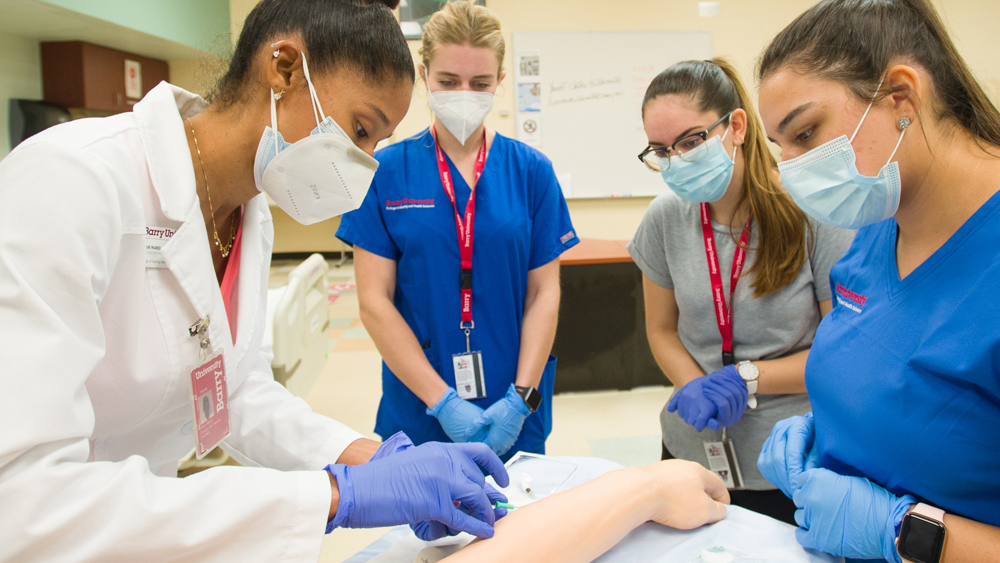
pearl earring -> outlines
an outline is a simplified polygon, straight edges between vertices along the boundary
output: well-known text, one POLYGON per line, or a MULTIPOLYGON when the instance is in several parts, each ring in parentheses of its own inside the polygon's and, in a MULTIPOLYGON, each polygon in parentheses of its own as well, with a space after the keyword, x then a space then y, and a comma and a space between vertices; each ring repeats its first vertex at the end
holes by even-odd
POLYGON ((285 92, 285 89, 283 89, 279 92, 273 94, 273 96, 276 101, 280 100, 285 92))
POLYGON ((905 130, 911 125, 911 121, 908 117, 904 116, 898 119, 897 125, 900 130, 905 130))

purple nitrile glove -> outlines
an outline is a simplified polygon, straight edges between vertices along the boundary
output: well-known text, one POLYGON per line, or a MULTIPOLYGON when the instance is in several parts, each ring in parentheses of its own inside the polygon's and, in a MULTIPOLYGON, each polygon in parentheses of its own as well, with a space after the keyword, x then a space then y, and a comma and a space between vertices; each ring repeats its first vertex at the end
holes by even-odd
MULTIPOLYGON (((461 532, 438 521, 425 521, 410 525, 416 536, 425 541, 432 541, 450 535, 456 535, 461 532)), ((374 461, 414 447, 412 441, 402 432, 397 432, 382 444, 369 461, 374 461)), ((507 502, 507 497, 487 483, 485 489, 491 504, 498 502, 507 502)), ((506 516, 508 511, 503 508, 495 508, 494 512, 497 520, 506 516)), ((468 507, 458 506, 468 513, 468 507)))
POLYGON ((456 444, 429 443, 395 452, 374 461, 355 466, 333 464, 326 467, 336 480, 340 498, 334 519, 328 525, 328 532, 336 527, 364 528, 437 521, 454 530, 468 532, 479 537, 492 537, 496 516, 487 490, 483 471, 490 473, 501 487, 509 486, 509 477, 501 461, 485 444, 456 444))
POLYGON ((734 366, 730 365, 718 371, 692 380, 675 392, 668 404, 667 411, 676 413, 699 432, 708 427, 715 430, 735 424, 741 417, 746 408, 748 393, 745 384, 734 366))

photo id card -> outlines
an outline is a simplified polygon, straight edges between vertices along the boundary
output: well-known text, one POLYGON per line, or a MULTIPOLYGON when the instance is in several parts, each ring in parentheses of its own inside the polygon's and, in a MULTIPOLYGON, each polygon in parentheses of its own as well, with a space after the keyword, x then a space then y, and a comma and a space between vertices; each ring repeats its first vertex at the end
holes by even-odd
POLYGON ((203 363, 190 369, 194 415, 195 433, 197 439, 196 456, 200 460, 230 434, 230 421, 228 407, 228 393, 223 355, 221 350, 203 363))
POLYGON ((457 394, 463 399, 469 400, 485 398, 486 394, 481 352, 467 352, 453 355, 453 362, 455 374, 455 386, 457 394))
POLYGON ((732 440, 726 440, 718 442, 705 442, 704 445, 708 461, 709 469, 717 474, 723 481, 728 489, 738 489, 743 488, 742 477, 732 440))

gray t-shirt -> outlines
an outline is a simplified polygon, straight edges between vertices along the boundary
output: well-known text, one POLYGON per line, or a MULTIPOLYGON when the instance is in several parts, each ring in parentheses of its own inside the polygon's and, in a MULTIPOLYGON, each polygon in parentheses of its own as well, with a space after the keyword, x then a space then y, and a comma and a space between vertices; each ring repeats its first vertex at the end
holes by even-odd
MULTIPOLYGON (((781 291, 759 298, 753 298, 752 276, 742 276, 733 299, 734 305, 729 302, 730 274, 736 247, 730 228, 713 222, 718 257, 727 305, 732 306, 734 350, 736 361, 780 358, 809 348, 821 318, 817 302, 832 299, 828 272, 850 246, 855 232, 824 225, 809 219, 813 235, 807 230, 807 252, 811 237, 816 240, 798 277, 781 291)), ((643 273, 659 286, 674 290, 679 313, 678 330, 681 341, 706 374, 722 369, 721 347, 722 341, 715 314, 698 204, 688 202, 669 191, 652 202, 628 250, 643 273)), ((775 489, 761 475, 756 464, 762 446, 776 422, 791 416, 804 414, 811 409, 807 395, 758 395, 758 408, 746 410, 740 421, 728 429, 728 437, 733 441, 746 488, 754 490, 775 489)), ((674 457, 708 464, 703 442, 721 441, 721 431, 704 430, 700 434, 675 413, 668 413, 665 407, 660 416, 664 443, 674 457)), ((753 265, 759 233, 753 223, 744 273, 753 265)))

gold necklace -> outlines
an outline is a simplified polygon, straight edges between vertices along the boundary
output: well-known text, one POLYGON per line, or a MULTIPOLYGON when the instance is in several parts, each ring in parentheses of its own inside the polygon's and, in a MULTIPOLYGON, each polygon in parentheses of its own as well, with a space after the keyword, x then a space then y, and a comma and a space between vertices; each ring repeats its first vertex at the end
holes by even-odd
POLYGON ((223 245, 219 236, 217 227, 214 216, 214 209, 209 189, 207 175, 195 132, 191 119, 187 117, 187 122, 191 130, 192 136, 202 171, 212 219, 215 241, 215 245, 219 248, 222 258, 228 257, 234 243, 236 227, 236 221, 232 220, 229 242, 223 245))

